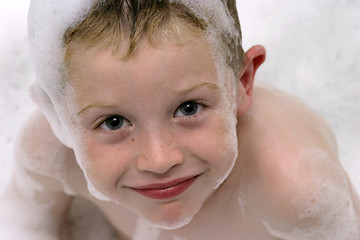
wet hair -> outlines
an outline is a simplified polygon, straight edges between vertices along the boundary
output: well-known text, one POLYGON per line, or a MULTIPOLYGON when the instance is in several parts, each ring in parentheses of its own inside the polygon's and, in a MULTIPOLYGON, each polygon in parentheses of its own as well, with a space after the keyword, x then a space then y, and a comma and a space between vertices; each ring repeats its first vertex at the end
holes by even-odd
MULTIPOLYGON (((113 52, 117 52, 121 49, 125 53, 123 58, 129 58, 135 54, 141 42, 145 39, 152 45, 156 45, 165 37, 173 37, 180 45, 184 36, 195 36, 200 37, 209 35, 209 29, 216 29, 215 40, 220 47, 214 47, 219 51, 227 53, 215 54, 225 56, 226 63, 233 71, 236 77, 237 76, 244 61, 245 55, 241 45, 241 31, 236 6, 235 0, 214 0, 222 3, 227 14, 221 17, 229 18, 232 28, 222 27, 218 23, 219 19, 212 16, 213 9, 204 10, 205 14, 199 14, 192 1, 166 0, 102 0, 96 2, 83 21, 74 27, 67 29, 64 35, 65 58, 65 63, 68 63, 75 49, 80 48, 84 50, 88 50, 94 48, 112 48, 113 52)), ((201 2, 196 4, 201 7, 201 2)))

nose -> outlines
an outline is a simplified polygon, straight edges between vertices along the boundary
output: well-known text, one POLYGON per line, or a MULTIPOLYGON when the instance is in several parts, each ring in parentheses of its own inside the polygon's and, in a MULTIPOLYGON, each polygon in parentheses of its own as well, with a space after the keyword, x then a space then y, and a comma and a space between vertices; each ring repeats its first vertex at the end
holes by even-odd
POLYGON ((163 137, 157 136, 158 137, 148 135, 146 138, 147 140, 143 142, 143 145, 140 153, 136 161, 136 166, 138 170, 152 172, 158 174, 164 174, 172 168, 183 163, 184 159, 184 155, 182 150, 176 146, 171 140, 167 140, 163 137))

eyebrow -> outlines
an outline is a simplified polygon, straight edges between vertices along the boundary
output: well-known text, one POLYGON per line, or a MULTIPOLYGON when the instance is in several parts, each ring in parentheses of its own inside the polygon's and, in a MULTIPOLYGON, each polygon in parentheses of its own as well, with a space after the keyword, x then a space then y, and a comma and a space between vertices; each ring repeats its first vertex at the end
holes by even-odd
POLYGON ((201 88, 206 87, 204 88, 209 88, 214 90, 218 90, 220 89, 219 85, 218 85, 214 83, 206 82, 203 82, 196 84, 192 86, 189 88, 182 90, 179 91, 184 94, 195 90, 201 88))
MULTIPOLYGON (((207 88, 215 90, 219 90, 220 88, 218 84, 207 82, 201 82, 190 87, 179 91, 181 94, 185 94, 198 89, 201 88, 207 88)), ((79 115, 80 115, 88 109, 94 107, 112 107, 112 105, 108 104, 95 103, 85 107, 76 114, 79 115)))
POLYGON ((95 103, 90 105, 89 105, 80 110, 76 115, 80 115, 86 111, 87 109, 95 107, 101 108, 99 107, 111 107, 113 106, 109 104, 105 104, 95 103))

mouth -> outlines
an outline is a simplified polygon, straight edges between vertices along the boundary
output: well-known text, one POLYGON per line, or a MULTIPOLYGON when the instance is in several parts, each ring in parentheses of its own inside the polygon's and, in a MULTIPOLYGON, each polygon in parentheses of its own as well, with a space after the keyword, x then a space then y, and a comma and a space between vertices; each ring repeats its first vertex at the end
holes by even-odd
POLYGON ((195 175, 197 176, 183 178, 172 181, 167 183, 153 184, 142 186, 132 188, 133 190, 142 195, 152 199, 161 200, 173 198, 178 196, 184 192, 195 182, 199 175, 195 175))

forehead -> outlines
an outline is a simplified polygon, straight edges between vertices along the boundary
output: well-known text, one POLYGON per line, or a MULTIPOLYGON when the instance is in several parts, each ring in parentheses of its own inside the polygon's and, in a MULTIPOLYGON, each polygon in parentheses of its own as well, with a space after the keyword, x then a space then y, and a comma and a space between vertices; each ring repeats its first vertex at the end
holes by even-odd
POLYGON ((78 54, 81 61, 77 62, 73 68, 71 75, 70 84, 74 98, 71 105, 77 116, 85 110, 92 106, 100 106, 108 108, 114 108, 127 106, 131 106, 132 112, 143 112, 159 110, 164 107, 168 106, 171 101, 174 105, 179 104, 173 102, 188 100, 183 98, 198 98, 204 97, 204 95, 216 97, 222 95, 226 95, 224 91, 218 91, 222 88, 219 84, 215 64, 210 50, 206 42, 191 42, 193 43, 181 46, 172 43, 168 43, 160 47, 154 48, 148 45, 144 45, 137 55, 127 60, 122 59, 117 55, 113 55, 111 50, 102 50, 82 55, 78 54))
MULTIPOLYGON (((167 42, 158 47, 153 47, 148 44, 143 45, 136 55, 129 59, 123 59, 119 56, 113 54, 109 49, 94 51, 90 53, 81 54, 81 52, 76 54, 78 59, 72 66, 70 85, 73 89, 72 91, 75 95, 76 101, 74 107, 81 109, 89 105, 113 105, 123 103, 145 101, 151 101, 157 105, 161 105, 165 102, 177 97, 184 96, 194 89, 223 89, 222 92, 226 95, 227 91, 222 85, 218 78, 216 65, 210 48, 206 41, 199 39, 188 44, 180 46, 171 42, 167 42)), ((218 96, 220 91, 210 91, 218 96)))
POLYGON ((154 80, 159 79, 170 78, 171 75, 179 77, 185 77, 190 74, 195 74, 203 75, 205 74, 216 75, 216 66, 212 52, 206 40, 199 38, 183 44, 177 42, 167 40, 155 46, 148 43, 140 44, 137 53, 130 58, 124 58, 122 54, 117 52, 115 53, 108 49, 93 49, 89 51, 75 50, 69 65, 70 82, 78 84, 80 79, 82 83, 92 84, 94 77, 101 78, 105 81, 104 76, 118 76, 119 82, 122 79, 141 79, 144 84, 149 77, 154 80))

